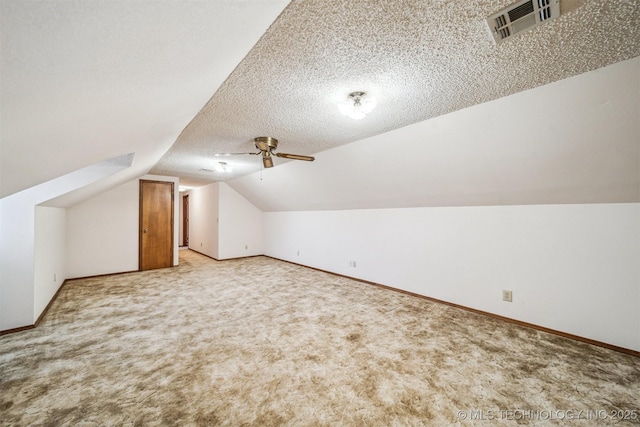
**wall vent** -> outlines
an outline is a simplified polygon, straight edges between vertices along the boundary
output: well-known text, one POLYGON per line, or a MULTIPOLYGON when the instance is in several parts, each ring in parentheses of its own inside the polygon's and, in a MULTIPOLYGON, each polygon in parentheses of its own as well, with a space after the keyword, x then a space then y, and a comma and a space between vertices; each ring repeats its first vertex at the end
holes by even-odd
POLYGON ((524 0, 516 3, 487 18, 487 23, 496 43, 500 43, 514 35, 540 25, 559 16, 560 13, 559 0, 524 0))

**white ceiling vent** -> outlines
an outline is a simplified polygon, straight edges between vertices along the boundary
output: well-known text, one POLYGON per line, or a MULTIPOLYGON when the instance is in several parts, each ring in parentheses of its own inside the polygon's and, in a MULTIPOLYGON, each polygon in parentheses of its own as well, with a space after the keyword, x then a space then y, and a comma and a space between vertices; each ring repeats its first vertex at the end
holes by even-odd
POLYGON ((500 43, 516 34, 540 25, 559 16, 560 13, 559 0, 524 0, 516 3, 487 18, 488 25, 492 33, 496 43, 500 43))

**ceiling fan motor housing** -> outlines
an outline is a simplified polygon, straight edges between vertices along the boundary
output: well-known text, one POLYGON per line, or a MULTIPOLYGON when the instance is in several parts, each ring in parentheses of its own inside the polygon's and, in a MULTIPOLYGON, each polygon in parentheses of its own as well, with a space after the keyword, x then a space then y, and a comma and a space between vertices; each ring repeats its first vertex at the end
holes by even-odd
POLYGON ((276 138, 270 137, 258 137, 254 138, 256 148, 257 148, 262 151, 269 151, 274 150, 276 149, 278 145, 278 141, 276 138))

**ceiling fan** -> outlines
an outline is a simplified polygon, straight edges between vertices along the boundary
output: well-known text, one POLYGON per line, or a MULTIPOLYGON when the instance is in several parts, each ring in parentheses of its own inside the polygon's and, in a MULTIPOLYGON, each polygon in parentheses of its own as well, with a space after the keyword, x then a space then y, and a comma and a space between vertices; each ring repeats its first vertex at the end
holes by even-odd
POLYGON ((263 136, 254 138, 255 146, 259 151, 255 153, 241 153, 217 154, 217 156, 226 155, 244 154, 255 155, 261 155, 264 167, 266 168, 270 168, 274 166, 273 160, 273 156, 289 159, 308 161, 315 161, 314 157, 310 156, 294 154, 276 152, 278 145, 278 139, 271 137, 265 137, 263 136))

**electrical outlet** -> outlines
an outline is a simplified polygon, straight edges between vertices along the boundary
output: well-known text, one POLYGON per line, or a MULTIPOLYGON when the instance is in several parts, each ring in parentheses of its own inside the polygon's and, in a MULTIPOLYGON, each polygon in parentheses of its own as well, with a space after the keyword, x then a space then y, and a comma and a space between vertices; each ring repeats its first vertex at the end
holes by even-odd
POLYGON ((54 275, 53 281, 55 281, 53 282, 57 281, 57 276, 55 272, 54 275))
POLYGON ((349 266, 353 268, 356 268, 357 266, 356 261, 351 260, 350 262, 349 260, 349 266))
POLYGON ((300 255, 300 251, 298 249, 297 254, 298 257, 300 255))
POLYGON ((245 250, 248 250, 248 245, 245 245, 245 250))
POLYGON ((510 290, 503 290, 502 293, 502 297, 503 301, 512 302, 512 291, 510 290))

